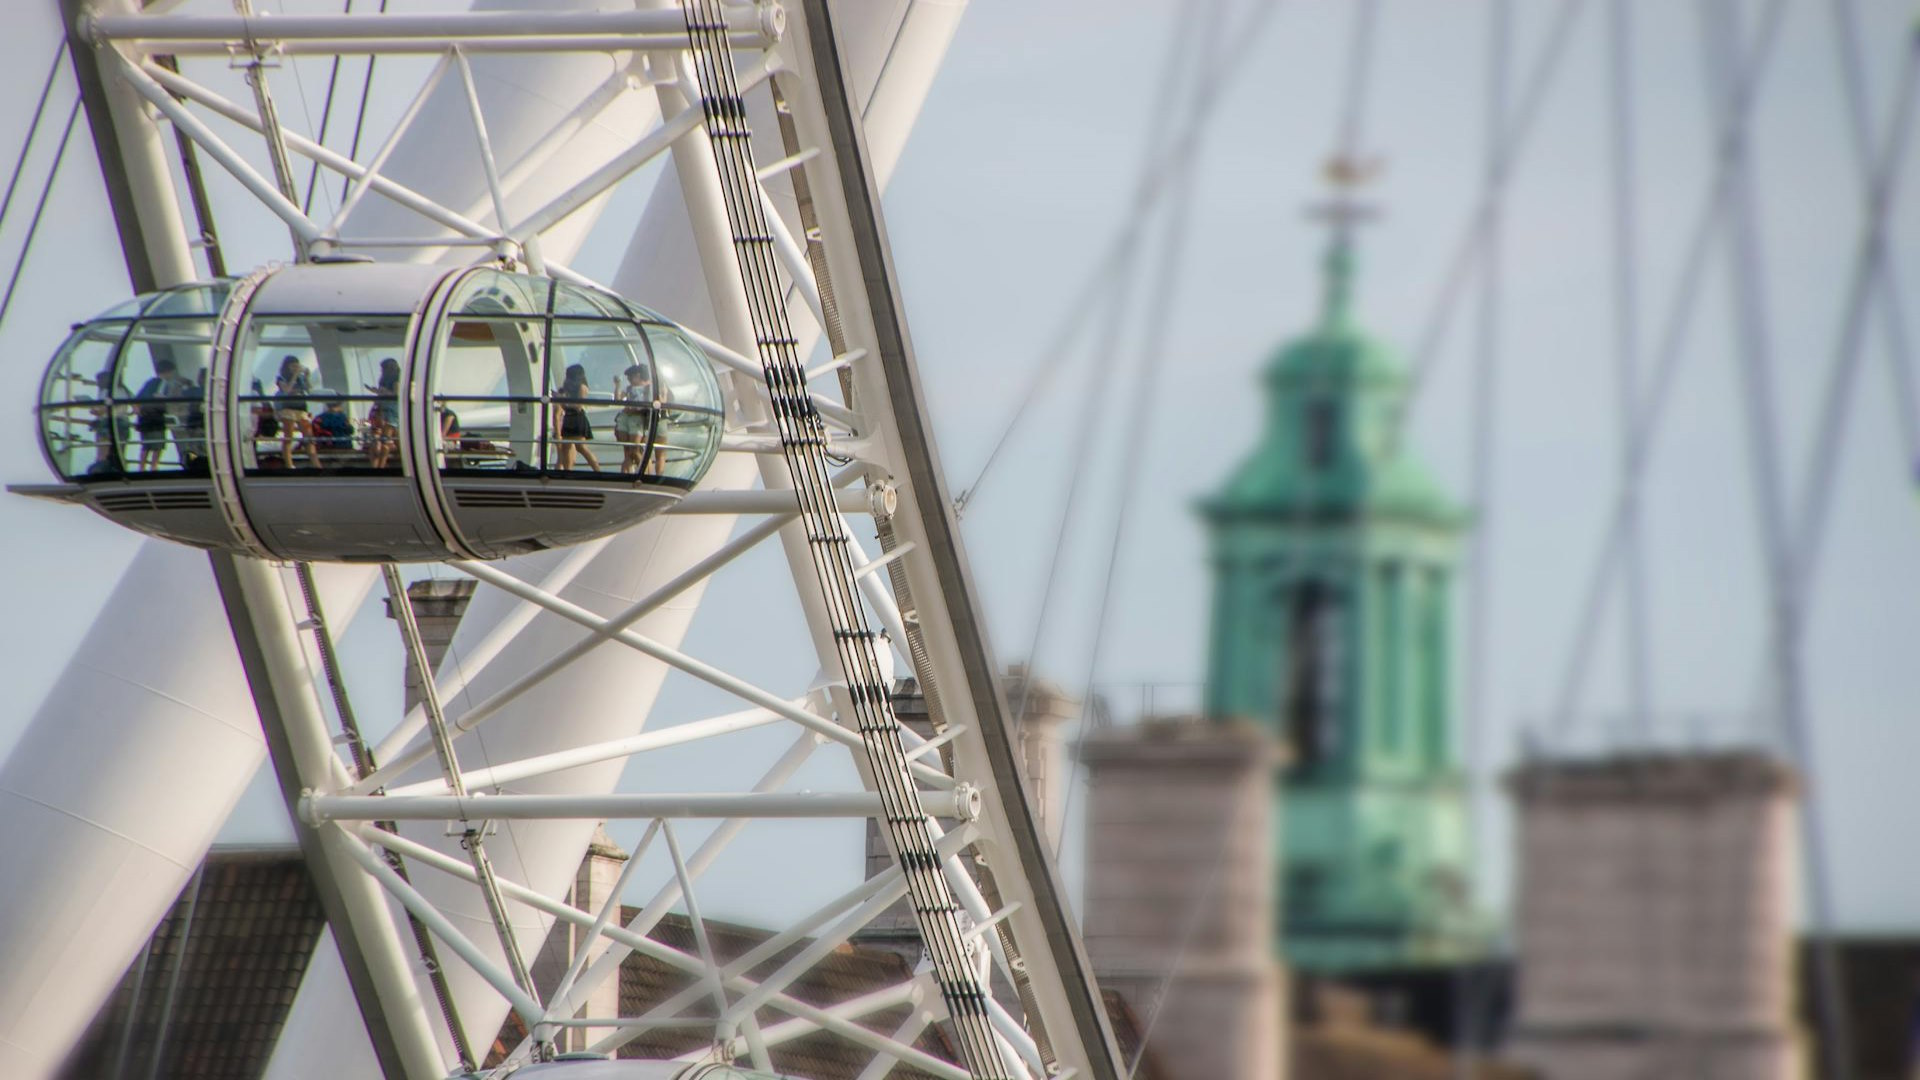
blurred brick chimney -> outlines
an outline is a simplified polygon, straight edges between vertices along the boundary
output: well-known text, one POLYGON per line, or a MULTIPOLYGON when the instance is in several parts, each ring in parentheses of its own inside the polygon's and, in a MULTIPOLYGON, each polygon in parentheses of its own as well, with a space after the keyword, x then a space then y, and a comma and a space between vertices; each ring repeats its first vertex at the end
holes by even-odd
MULTIPOLYGON (((416 620, 428 662, 436 669, 447 651, 460 621, 472 599, 476 584, 472 579, 443 580, 423 579, 409 585, 407 592, 416 620)), ((421 702, 421 675, 409 655, 405 673, 405 709, 409 711, 421 702)), ((395 618, 390 596, 386 601, 387 618, 395 618)))

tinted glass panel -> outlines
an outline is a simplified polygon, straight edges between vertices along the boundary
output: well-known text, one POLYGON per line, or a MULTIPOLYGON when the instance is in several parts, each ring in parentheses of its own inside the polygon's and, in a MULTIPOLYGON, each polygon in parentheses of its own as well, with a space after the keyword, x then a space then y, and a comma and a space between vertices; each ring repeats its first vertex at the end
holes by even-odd
POLYGON ((248 429, 242 441, 241 466, 249 470, 398 470, 397 435, 400 359, 405 347, 408 324, 406 318, 330 317, 326 318, 262 318, 254 321, 237 359, 238 421, 248 429))
POLYGON ((641 455, 631 453, 634 439, 645 440, 644 407, 651 397, 652 378, 646 342, 630 322, 554 319, 552 326, 553 362, 549 365, 551 420, 551 441, 546 467, 563 470, 619 468, 631 454, 636 469, 641 455))
POLYGON ((441 469, 493 471, 538 467, 543 429, 543 411, 540 400, 543 322, 497 318, 466 318, 450 322, 442 351, 434 364, 432 389, 440 444, 441 469))
POLYGON ((123 322, 94 323, 78 328, 58 352, 42 386, 42 434, 57 471, 65 478, 121 472, 123 447, 131 439, 131 427, 124 419, 119 421, 116 441, 116 422, 112 416, 112 399, 132 397, 124 388, 114 386, 113 354, 129 325, 123 322))
POLYGON ((654 355, 661 416, 659 440, 662 445, 651 470, 662 477, 691 483, 700 480, 717 452, 721 432, 720 391, 707 360, 688 339, 670 327, 648 326, 646 332, 654 355))
POLYGON ((144 313, 146 317, 209 316, 218 314, 230 290, 230 282, 220 282, 190 285, 167 291, 152 298, 144 313))
POLYGON ((116 392, 112 416, 115 431, 131 427, 135 445, 125 453, 127 466, 142 473, 205 469, 205 385, 215 323, 201 319, 168 319, 137 322, 118 355, 116 385, 133 391, 124 402, 116 392))
POLYGON ((571 316, 625 319, 630 318, 627 308, 618 298, 608 294, 563 282, 556 282, 553 311, 556 316, 571 316))
POLYGON ((547 309, 551 282, 547 279, 507 273, 494 270, 482 270, 462 282, 451 309, 459 314, 496 315, 543 315, 547 309))

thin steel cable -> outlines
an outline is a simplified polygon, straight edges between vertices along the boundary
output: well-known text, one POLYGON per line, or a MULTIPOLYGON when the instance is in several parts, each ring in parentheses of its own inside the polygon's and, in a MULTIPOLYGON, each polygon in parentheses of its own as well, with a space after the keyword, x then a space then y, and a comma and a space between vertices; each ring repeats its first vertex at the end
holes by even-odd
MULTIPOLYGON (((1908 466, 1920 465, 1920 397, 1916 391, 1906 317, 1906 300, 1896 251, 1884 252, 1878 295, 1885 351, 1895 410, 1908 466)), ((1865 78, 1864 50, 1855 0, 1833 0, 1829 7, 1833 16, 1838 59, 1845 99, 1850 144, 1863 186, 1871 184, 1875 156, 1871 117, 1875 112, 1865 78)))
MULTIPOLYGON (((1816 1007, 1825 1075, 1831 1080, 1851 1080, 1854 1074, 1846 999, 1835 945, 1831 879, 1812 743, 1807 730, 1800 602, 1797 589, 1796 556, 1787 516, 1787 480, 1781 460, 1784 442, 1779 426, 1764 259, 1757 223, 1759 208, 1746 141, 1735 145, 1732 220, 1726 250, 1750 474, 1772 608, 1768 635, 1779 720, 1801 773, 1803 842, 1807 850, 1807 889, 1815 942, 1816 1007)), ((1707 60, 1709 93, 1721 110, 1733 107, 1739 68, 1727 50, 1742 37, 1739 9, 1723 0, 1708 0, 1699 7, 1701 37, 1707 60)))
MULTIPOLYGON (((1108 378, 1100 361, 1119 352, 1120 335, 1132 306, 1128 302, 1135 286, 1137 265, 1130 240, 1126 257, 1106 276, 1111 289, 1100 292, 1107 305, 1107 315, 1088 361, 1062 507, 1055 526, 1053 547, 1039 594, 1039 607, 1026 657, 1028 677, 1022 681, 1017 700, 1011 702, 1016 723, 1024 722, 1052 610, 1053 598, 1072 528, 1086 465, 1097 439, 1096 426, 1114 379, 1108 378)), ((1194 24, 1182 9, 1175 9, 1173 26, 1163 63, 1156 104, 1161 113, 1170 115, 1194 24)), ((1163 114, 1149 132, 1142 173, 1133 201, 1136 210, 1146 201, 1143 197, 1155 177, 1154 163, 1161 157, 1158 142, 1171 127, 1163 114)), ((1146 213, 1131 214, 1126 236, 1140 236, 1146 213)), ((978 487, 979 479, 961 498, 961 502, 978 487)), ((1064 837, 1064 828, 1055 834, 1064 837)))
POLYGON ((19 254, 14 263, 4 295, 0 297, 0 324, 3 324, 15 295, 55 183, 65 158, 81 105, 80 98, 77 93, 67 119, 45 182, 35 204, 19 254))
MULTIPOLYGON (((1504 148, 1502 144, 1509 110, 1514 16, 1513 0, 1495 0, 1489 9, 1485 109, 1485 228, 1480 248, 1480 285, 1471 412, 1469 502, 1476 516, 1468 557, 1465 665, 1461 742, 1467 778, 1481 776, 1492 593, 1491 574, 1497 451, 1503 318, 1504 148)), ((1466 1080, 1478 1070, 1479 1044, 1491 997, 1476 969, 1464 964, 1454 970, 1455 1042, 1453 1060, 1455 1075, 1466 1080)), ((1466 858, 1464 870, 1469 898, 1477 892, 1476 860, 1482 845, 1483 816, 1479 810, 1479 796, 1470 784, 1466 791, 1466 858)))
MULTIPOLYGON (((1609 103, 1610 229, 1612 237, 1615 382, 1621 476, 1626 479, 1635 423, 1636 382, 1640 361, 1639 259, 1632 0, 1610 0, 1607 39, 1607 68, 1609 103)), ((1654 711, 1650 673, 1648 601, 1644 566, 1639 486, 1634 482, 1626 487, 1626 519, 1623 525, 1624 618, 1621 625, 1629 707, 1629 739, 1645 741, 1654 711)))
MULTIPOLYGON (((286 66, 292 75, 296 86, 296 92, 308 131, 316 131, 308 96, 297 58, 288 58, 286 66)), ((289 171, 284 193, 289 202, 294 202, 296 197, 289 171)), ((335 207, 330 191, 327 195, 330 211, 335 207)), ((268 137, 270 146, 274 145, 274 137, 268 137)), ((331 80, 329 81, 329 103, 331 98, 331 80)), ((316 139, 324 140, 324 130, 316 139)), ((262 85, 264 86, 265 73, 261 72, 262 85)), ((317 171, 319 163, 315 162, 312 168, 317 171)), ((282 9, 284 14, 286 4, 283 0, 282 9)), ((337 56, 334 65, 337 70, 338 61, 337 56)), ((308 194, 311 195, 311 177, 308 194)))
MULTIPOLYGON (((1106 637, 1117 570, 1124 549, 1134 497, 1144 483, 1146 455, 1154 429, 1151 419, 1160 374, 1165 370, 1166 340, 1177 307, 1197 169, 1191 167, 1180 172, 1168 198, 1151 296, 1155 296, 1136 346, 1132 367, 1133 393, 1121 431, 1124 447, 1117 472, 1119 493, 1093 626, 1093 634, 1080 701, 1091 702, 1106 637)), ((1206 8, 1198 69, 1205 71, 1219 55, 1224 3, 1214 0, 1206 8)), ((1079 771, 1070 774, 1056 839, 1056 849, 1064 843, 1079 771)), ((1195 114, 1209 107, 1204 84, 1197 88, 1189 112, 1195 114)))
POLYGON ((1169 998, 1174 978, 1194 940, 1234 847, 1232 829, 1221 828, 1219 844, 1201 888, 1189 903, 1172 960, 1157 986, 1152 1007, 1142 1027, 1139 1041, 1127 1072, 1128 1080, 1134 1080, 1146 1055, 1152 1037, 1169 998))
POLYGON ((1498 140, 1494 155, 1496 167, 1487 170, 1479 199, 1451 258, 1413 354, 1406 397, 1393 423, 1388 445, 1393 447, 1403 438, 1407 421, 1429 384, 1456 307, 1469 282, 1473 280, 1486 239, 1493 206, 1500 197, 1498 190, 1510 183, 1534 132, 1538 117, 1555 81, 1579 17, 1588 0, 1562 0, 1540 51, 1523 84, 1519 106, 1498 140))
POLYGON ((1376 35, 1379 0, 1360 0, 1355 6, 1350 34, 1344 91, 1338 129, 1333 143, 1338 158, 1351 162, 1356 159, 1361 150, 1366 110, 1370 97, 1373 45, 1376 35))
POLYGON ((1621 478, 1586 587, 1563 670, 1555 713, 1542 740, 1549 747, 1564 739, 1571 729, 1594 652, 1597 632, 1618 564, 1631 491, 1637 490, 1652 459, 1673 386, 1684 361, 1696 306, 1714 243, 1727 220, 1732 176, 1758 87, 1773 58, 1784 5, 1780 0, 1770 0, 1755 40, 1734 77, 1729 105, 1716 120, 1715 157, 1705 201, 1685 250, 1677 283, 1654 353, 1653 367, 1634 415, 1637 422, 1625 476, 1621 478))
MULTIPOLYGON (((366 115, 377 56, 370 54, 367 62, 351 140, 349 146, 348 159, 357 161, 364 130, 366 115)), ((351 181, 344 174, 341 178, 343 202, 351 181)), ((390 0, 381 0, 377 11, 378 15, 387 13, 390 0)))
POLYGON ((1161 64, 1152 99, 1153 105, 1139 175, 1124 224, 1106 258, 1096 261, 1094 270, 1066 308, 1067 314, 1052 333, 1013 412, 996 439, 972 484, 961 490, 954 500, 956 513, 963 513, 968 502, 991 470, 1012 435, 1062 364, 1047 362, 1049 358, 1065 356, 1100 300, 1119 278, 1132 273, 1141 228, 1139 222, 1150 211, 1160 192, 1155 179, 1161 174, 1160 163, 1165 157, 1163 141, 1170 128, 1171 112, 1192 23, 1176 10, 1173 28, 1161 64))
MULTIPOLYGON (((1061 352, 1079 331, 1090 300, 1109 288, 1118 275, 1131 272, 1148 218, 1176 172, 1197 149, 1218 112, 1216 107, 1194 117, 1157 159, 1148 155, 1135 196, 1124 216, 1122 228, 1094 261, 1092 270, 1058 330, 1047 341, 1061 352)), ((1214 68, 1201 76, 1223 92, 1246 67, 1279 5, 1278 0, 1263 0, 1230 36, 1233 46, 1214 68)), ((1045 352, 1012 414, 973 481, 955 499, 960 509, 976 494, 1014 432, 1061 365, 1043 362, 1058 352, 1045 352)), ((1163 71, 1163 89, 1172 85, 1163 71)), ((1225 94, 1215 91, 1214 101, 1224 100, 1225 94)))
MULTIPOLYGON (((324 146, 330 127, 331 116, 335 101, 342 56, 337 53, 331 61, 327 86, 320 123, 314 141, 324 146)), ((310 216, 320 169, 319 160, 310 161, 309 174, 301 210, 310 216)), ((350 16, 354 0, 344 0, 342 14, 350 16)))
MULTIPOLYGON (((1821 402, 1819 420, 1801 480, 1794 518, 1795 590, 1800 604, 1810 609, 1847 432, 1847 415, 1863 361, 1865 325, 1878 299, 1886 352, 1895 376, 1896 419, 1905 416, 1910 397, 1898 373, 1907 372, 1904 327, 1893 249, 1887 235, 1894 219, 1893 208, 1912 130, 1920 59, 1920 32, 1910 32, 1885 132, 1868 146, 1863 169, 1863 221, 1843 310, 1842 329, 1821 402)), ((1914 446, 1906 447, 1906 466, 1920 465, 1914 446)))
POLYGON ((33 144, 37 137, 53 85, 58 75, 67 47, 67 39, 63 36, 55 51, 32 115, 31 120, 9 179, 4 196, 0 198, 0 224, 3 224, 9 212, 33 144))

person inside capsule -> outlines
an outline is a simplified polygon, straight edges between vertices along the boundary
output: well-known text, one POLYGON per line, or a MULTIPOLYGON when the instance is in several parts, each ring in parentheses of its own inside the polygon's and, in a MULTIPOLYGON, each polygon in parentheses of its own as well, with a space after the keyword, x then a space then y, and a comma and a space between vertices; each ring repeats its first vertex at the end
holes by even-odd
POLYGON ((120 455, 119 447, 129 442, 132 434, 131 422, 126 418, 113 416, 111 400, 128 396, 124 387, 115 384, 113 371, 109 368, 100 370, 93 378, 97 396, 89 411, 92 418, 88 424, 96 457, 86 470, 88 475, 99 475, 124 472, 125 467, 120 455))
POLYGON ((552 399, 556 409, 556 426, 558 433, 557 467, 564 471, 573 469, 576 451, 584 458, 593 471, 601 471, 601 467, 591 448, 593 433, 586 409, 591 400, 586 370, 583 364, 575 363, 566 367, 563 381, 552 399))
POLYGON ((398 359, 387 357, 380 361, 379 375, 376 384, 364 386, 376 399, 369 411, 366 426, 365 444, 370 467, 385 470, 397 445, 397 415, 396 408, 401 371, 398 359))
POLYGON ((308 399, 312 387, 308 372, 297 356, 287 355, 282 359, 275 381, 275 408, 281 439, 281 460, 284 467, 292 468, 295 437, 303 440, 311 467, 320 468, 318 449, 314 442, 308 399))
MULTIPOLYGON (((615 437, 623 446, 622 473, 632 474, 639 471, 646 444, 652 442, 655 427, 656 407, 659 401, 651 374, 645 365, 635 362, 614 379, 614 398, 624 404, 615 419, 615 437)), ((665 452, 656 447, 649 467, 654 474, 660 472, 665 452)))
POLYGON ((148 472, 160 468, 167 444, 168 427, 173 418, 169 411, 169 400, 184 395, 187 386, 178 376, 176 363, 168 357, 160 357, 153 362, 153 374, 135 395, 136 407, 133 426, 140 439, 139 468, 148 472))

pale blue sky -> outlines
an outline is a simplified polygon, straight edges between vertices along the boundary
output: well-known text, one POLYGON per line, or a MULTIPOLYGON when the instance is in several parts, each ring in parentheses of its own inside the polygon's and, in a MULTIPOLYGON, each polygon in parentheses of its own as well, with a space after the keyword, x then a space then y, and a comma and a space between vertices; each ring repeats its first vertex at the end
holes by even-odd
MULTIPOLYGON (((887 197, 888 222, 943 455, 958 488, 970 482, 1057 319, 1122 215, 1153 103, 1151 83, 1175 4, 1078 0, 1032 6, 974 0, 887 197)), ((1222 111, 1204 157, 1154 421, 1147 464, 1119 572, 1100 681, 1191 683, 1202 669, 1206 604, 1202 538, 1189 509, 1253 443, 1262 413, 1254 376, 1267 351, 1313 314, 1320 235, 1303 216, 1334 129, 1349 3, 1300 0, 1284 5, 1222 111)), ((1549 712, 1613 482, 1616 451, 1610 368, 1600 5, 1591 5, 1511 194, 1495 502, 1490 653, 1482 780, 1511 760, 1519 727, 1549 712)), ((1887 851, 1919 810, 1907 779, 1920 748, 1911 702, 1920 699, 1920 525, 1875 334, 1851 428, 1808 646, 1812 714, 1823 762, 1842 919, 1852 926, 1912 926, 1920 909, 1920 875, 1887 851)), ((1753 713, 1766 605, 1754 536, 1723 274, 1710 282, 1646 498, 1659 729, 1677 742, 1699 726, 1732 731, 1753 713)), ((1385 215, 1362 239, 1358 309, 1380 336, 1406 350, 1418 335, 1477 189, 1485 3, 1385 0, 1367 145, 1389 165, 1373 194, 1385 215)), ((1826 4, 1792 3, 1775 64, 1763 88, 1755 148, 1782 412, 1796 475, 1839 320, 1842 289, 1860 218, 1826 4)), ((133 538, 80 511, 0 499, 0 583, 16 616, 0 627, 14 692, 0 718, 0 747, 24 724, 133 551, 133 538)), ((17 402, 19 422, 0 430, 0 473, 11 482, 43 478, 26 417, 43 362, 68 323, 110 305, 125 291, 90 154, 72 156, 15 308, 1 330, 0 392, 17 402)), ((1691 5, 1639 3, 1646 327, 1665 316, 1682 242, 1704 194, 1708 145, 1691 5)), ((1025 651, 1063 490, 1074 398, 1084 384, 1075 366, 1042 404, 967 515, 970 552, 1001 657, 1025 651)), ((1110 535, 1119 432, 1111 423, 1094 463, 1042 668, 1069 685, 1084 680, 1095 589, 1110 535)), ((1465 309, 1413 425, 1413 442, 1454 491, 1466 492, 1471 312, 1465 309)), ((52 16, 20 12, 7 41, 0 156, 12 155, 53 44, 52 16)), ((735 613, 786 576, 772 551, 714 587, 688 648, 724 661, 738 648, 735 613)), ((1883 112, 1911 3, 1862 0, 1876 106, 1883 112)), ((347 644, 358 677, 391 687, 398 669, 388 630, 369 617, 347 644)), ((753 895, 751 860, 714 877, 712 908, 751 917, 786 910, 783 900, 753 895)), ((1615 633, 1609 633, 1592 682, 1594 715, 1618 718, 1623 706, 1615 633)), ((229 225, 230 243, 251 260, 280 256, 284 233, 229 225)), ((1522 0, 1518 55, 1532 57, 1552 4, 1522 0)), ((1910 281, 1920 266, 1920 228, 1909 205, 1893 232, 1910 281)), ((1505 874, 1503 815, 1492 814, 1487 842, 1491 893, 1505 874)), ((625 236, 641 192, 610 209, 602 236, 625 236)), ((675 687, 662 713, 691 716, 712 700, 675 687)), ((798 835, 771 828, 746 851, 774 857, 798 835)), ((857 850, 840 835, 832 875, 856 873, 857 850)), ((589 273, 612 269, 611 245, 582 256, 589 273)), ((0 232, 0 254, 17 244, 24 213, 0 232)), ((1920 165, 1911 165, 1900 195, 1913 203, 1920 165)), ((776 635, 793 616, 777 610, 765 633, 776 635)))

